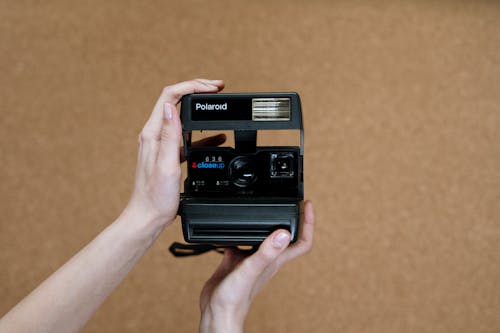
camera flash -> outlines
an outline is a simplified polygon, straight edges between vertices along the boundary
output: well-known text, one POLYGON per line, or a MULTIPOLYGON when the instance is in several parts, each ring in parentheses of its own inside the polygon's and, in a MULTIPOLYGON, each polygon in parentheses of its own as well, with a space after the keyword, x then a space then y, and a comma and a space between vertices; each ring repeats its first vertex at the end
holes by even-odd
POLYGON ((289 121, 290 119, 291 107, 290 98, 252 98, 252 120, 257 121, 289 121))

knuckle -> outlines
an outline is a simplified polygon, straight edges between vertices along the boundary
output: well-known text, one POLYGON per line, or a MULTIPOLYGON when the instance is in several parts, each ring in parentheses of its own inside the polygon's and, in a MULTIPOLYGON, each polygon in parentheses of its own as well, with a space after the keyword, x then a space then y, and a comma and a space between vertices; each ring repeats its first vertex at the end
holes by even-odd
POLYGON ((216 312, 221 312, 234 311, 234 308, 236 308, 240 302, 240 298, 238 297, 237 293, 228 293, 218 288, 214 292, 213 297, 211 298, 209 303, 211 308, 216 312))
POLYGON ((270 273, 271 276, 273 276, 279 271, 281 267, 281 263, 280 263, 276 261, 269 265, 268 269, 270 273))
POLYGON ((151 132, 145 129, 143 129, 140 134, 139 137, 139 142, 141 143, 153 140, 156 137, 151 132))
POLYGON ((181 170, 180 165, 177 165, 173 167, 171 166, 166 166, 162 168, 161 169, 163 175, 170 178, 170 177, 175 178, 180 178, 181 174, 181 170))
POLYGON ((163 88, 162 94, 163 98, 167 98, 168 100, 173 99, 180 99, 181 96, 182 98, 182 94, 179 94, 178 89, 179 91, 179 86, 167 86, 163 88))
POLYGON ((259 273, 256 268, 257 268, 257 264, 253 258, 248 258, 247 260, 243 261, 243 262, 240 267, 242 268, 238 271, 242 272, 243 275, 249 277, 259 273))
POLYGON ((171 86, 166 86, 162 89, 162 93, 161 93, 162 95, 166 95, 170 94, 171 90, 171 86))
POLYGON ((261 251, 259 256, 261 257, 262 261, 267 262, 267 263, 273 261, 275 257, 275 252, 270 249, 266 247, 261 251))
POLYGON ((312 251, 312 242, 305 242, 304 246, 303 247, 303 253, 306 254, 312 251))
POLYGON ((177 165, 176 167, 172 169, 172 176, 177 177, 177 178, 181 176, 182 171, 181 170, 180 165, 177 165))

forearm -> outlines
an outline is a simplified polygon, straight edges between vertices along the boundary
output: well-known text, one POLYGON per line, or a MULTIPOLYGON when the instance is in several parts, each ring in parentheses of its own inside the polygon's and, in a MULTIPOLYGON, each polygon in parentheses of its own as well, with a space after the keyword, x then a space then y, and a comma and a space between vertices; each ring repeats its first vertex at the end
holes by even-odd
MULTIPOLYGON (((174 221, 178 208, 181 170, 180 166, 179 145, 182 135, 182 126, 176 106, 183 95, 194 93, 215 93, 223 89, 224 83, 219 80, 197 79, 165 87, 139 137, 138 160, 133 194, 128 207, 123 214, 88 245, 38 287, 0 320, 0 333, 11 332, 75 332, 82 328, 88 320, 106 298, 123 279, 153 242, 165 226, 174 221)), ((225 141, 224 135, 206 139, 199 144, 211 146, 217 145, 225 141)))
POLYGON ((0 332, 76 332, 81 329, 106 298, 117 286, 142 256, 162 230, 162 224, 149 220, 133 209, 127 209, 123 214, 69 261, 54 273, 29 295, 0 320, 0 332))

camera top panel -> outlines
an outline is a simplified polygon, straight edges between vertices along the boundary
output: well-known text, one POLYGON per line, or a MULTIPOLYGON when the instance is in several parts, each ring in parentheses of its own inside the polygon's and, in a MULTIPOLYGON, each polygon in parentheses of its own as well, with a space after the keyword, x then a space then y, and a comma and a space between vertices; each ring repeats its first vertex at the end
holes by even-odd
POLYGON ((184 131, 199 130, 248 130, 271 129, 302 129, 302 119, 300 99, 298 93, 231 93, 209 94, 192 94, 184 96, 181 101, 181 117, 184 131))

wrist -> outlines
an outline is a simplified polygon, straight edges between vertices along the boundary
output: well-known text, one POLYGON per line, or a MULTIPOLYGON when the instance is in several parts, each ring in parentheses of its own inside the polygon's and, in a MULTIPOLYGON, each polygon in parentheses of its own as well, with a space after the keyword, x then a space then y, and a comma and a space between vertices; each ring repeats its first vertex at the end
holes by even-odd
POLYGON ((131 201, 120 215, 116 221, 116 223, 125 227, 139 240, 145 240, 152 243, 164 229, 166 225, 171 223, 173 220, 169 221, 162 217, 153 210, 149 209, 144 206, 131 201))
POLYGON ((224 310, 220 309, 214 310, 209 304, 206 309, 203 310, 200 322, 200 333, 224 333, 228 332, 235 333, 243 333, 243 329, 245 316, 239 316, 232 311, 224 310))

